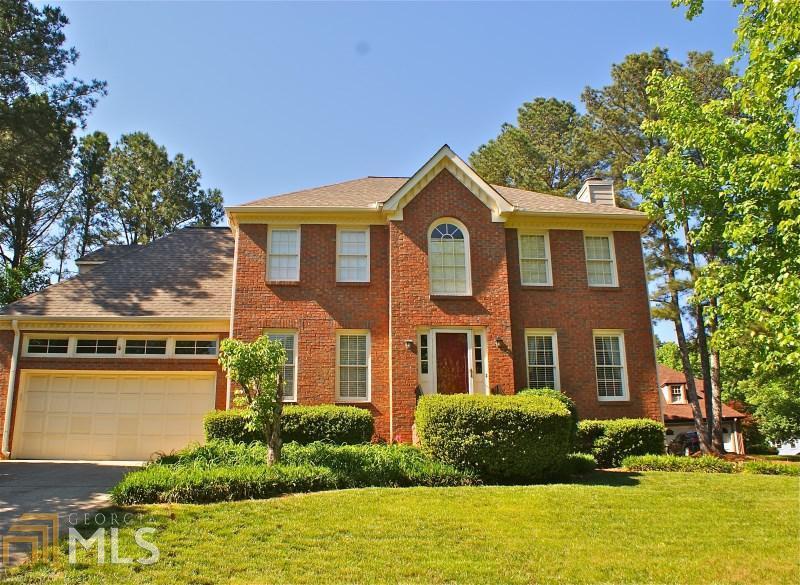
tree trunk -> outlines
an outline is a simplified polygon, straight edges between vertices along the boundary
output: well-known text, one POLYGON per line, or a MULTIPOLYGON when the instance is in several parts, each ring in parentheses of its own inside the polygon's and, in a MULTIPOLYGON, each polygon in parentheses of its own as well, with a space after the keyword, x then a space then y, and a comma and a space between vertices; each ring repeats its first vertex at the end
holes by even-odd
MULTIPOLYGON (((703 305, 695 300, 694 309, 697 332, 697 343, 701 366, 701 372, 703 384, 704 402, 706 415, 705 430, 709 440, 709 445, 712 452, 721 453, 713 439, 713 431, 715 423, 712 405, 712 376, 703 305)), ((687 259, 693 284, 696 278, 696 263, 694 246, 691 240, 689 226, 685 221, 683 227, 686 244, 687 259)))
MULTIPOLYGON (((713 350, 710 355, 711 367, 711 407, 713 422, 711 429, 711 435, 712 445, 718 453, 724 453, 724 439, 722 429, 722 411, 721 388, 720 357, 719 351, 713 350)), ((712 315, 711 325, 710 326, 712 335, 717 331, 717 317, 712 315)), ((712 306, 716 304, 716 299, 711 299, 712 306)))
MULTIPOLYGON (((666 272, 670 293, 670 303, 674 315, 673 320, 676 332, 676 336, 680 352, 683 370, 686 377, 687 398, 691 408, 696 431, 697 431, 701 449, 705 453, 709 453, 711 449, 708 433, 703 423, 702 411, 700 407, 696 389, 694 375, 689 357, 689 351, 682 320, 680 302, 676 288, 670 285, 676 280, 676 269, 670 268, 666 272)), ((664 251, 667 258, 672 257, 672 251, 668 238, 664 244, 664 251)))
POLYGON ((281 431, 281 420, 283 404, 282 398, 283 396, 283 388, 284 382, 282 374, 279 373, 277 387, 277 399, 273 411, 273 419, 268 440, 268 465, 280 463, 281 459, 282 444, 281 431))

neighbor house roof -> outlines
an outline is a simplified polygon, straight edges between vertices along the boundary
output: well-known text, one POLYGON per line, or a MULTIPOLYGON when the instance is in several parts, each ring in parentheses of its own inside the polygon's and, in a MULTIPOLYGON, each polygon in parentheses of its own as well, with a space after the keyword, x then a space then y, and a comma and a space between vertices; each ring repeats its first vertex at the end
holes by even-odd
POLYGON ((139 248, 139 244, 109 244, 86 254, 76 260, 76 264, 83 263, 100 263, 105 262, 119 258, 139 248))
POLYGON ((212 318, 229 319, 231 295, 234 240, 229 228, 185 228, 110 259, 85 274, 81 274, 16 301, 0 309, 0 315, 11 316, 61 318, 83 318, 138 317, 196 319, 212 318))
MULTIPOLYGON (((384 203, 409 180, 405 177, 383 177, 370 176, 362 178, 263 198, 246 203, 240 207, 277 208, 337 208, 374 209, 380 204, 384 203)), ((645 214, 639 211, 617 207, 583 202, 567 197, 496 185, 490 186, 513 206, 516 211, 552 213, 623 216, 645 218, 645 214)))
MULTIPOLYGON (((690 404, 674 404, 666 402, 664 405, 663 413, 665 422, 676 422, 693 421, 693 416, 690 404)), ((658 363, 657 368, 658 382, 661 387, 670 384, 686 384, 686 375, 683 373, 658 363)), ((695 377, 695 384, 699 400, 699 404, 704 420, 706 417, 706 409, 704 399, 705 395, 703 389, 703 380, 695 377)), ((724 419, 742 418, 747 416, 725 404, 722 404, 722 414, 724 419)))

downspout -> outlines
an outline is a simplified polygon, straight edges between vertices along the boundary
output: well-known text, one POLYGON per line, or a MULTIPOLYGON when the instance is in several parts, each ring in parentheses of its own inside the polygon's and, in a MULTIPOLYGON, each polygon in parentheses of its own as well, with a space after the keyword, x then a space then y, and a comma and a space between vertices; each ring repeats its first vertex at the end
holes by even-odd
MULTIPOLYGON (((238 262, 239 242, 239 228, 238 224, 234 224, 230 227, 234 232, 234 256, 232 272, 232 280, 230 318, 229 335, 230 339, 234 337, 234 322, 236 302, 236 286, 238 262)), ((232 381, 230 375, 225 374, 227 379, 226 386, 226 404, 225 409, 230 411, 232 404, 232 381)))
POLYGON ((388 354, 389 366, 389 443, 394 443, 393 410, 393 334, 392 325, 393 321, 392 316, 393 311, 392 300, 392 292, 393 288, 392 277, 392 226, 391 221, 387 221, 388 233, 389 276, 388 274, 389 282, 388 284, 389 288, 389 312, 388 321, 389 333, 388 338, 389 350, 388 354))
POLYGON ((2 440, 2 454, 4 458, 10 457, 10 432, 12 421, 12 412, 13 410, 18 362, 20 339, 20 333, 18 321, 15 319, 10 322, 15 335, 14 337, 11 361, 10 365, 4 426, 2 440))

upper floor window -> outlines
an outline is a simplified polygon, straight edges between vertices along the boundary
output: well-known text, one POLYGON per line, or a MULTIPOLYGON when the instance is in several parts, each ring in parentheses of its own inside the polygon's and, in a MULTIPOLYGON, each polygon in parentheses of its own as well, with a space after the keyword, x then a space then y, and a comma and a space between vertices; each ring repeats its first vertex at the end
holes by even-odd
POLYGON ((299 274, 300 228, 274 228, 270 227, 268 237, 268 281, 299 281, 299 274))
POLYGON ((471 282, 468 233, 465 227, 455 220, 447 219, 438 222, 433 225, 429 234, 429 252, 428 257, 429 265, 430 293, 434 295, 471 295, 471 282))
POLYGON ((671 403, 681 403, 683 399, 683 393, 681 385, 670 385, 670 393, 671 403))
POLYGON ((585 235, 585 247, 588 281, 589 286, 602 286, 613 287, 617 286, 617 277, 615 263, 615 258, 612 235, 585 235))
POLYGON ((552 285, 552 276, 549 249, 549 240, 546 233, 534 234, 521 233, 518 238, 521 278, 522 285, 552 285))
POLYGON ((369 243, 369 228, 339 228, 337 236, 337 282, 369 282, 370 278, 369 243))
POLYGON ((598 398, 602 401, 628 400, 623 334, 615 332, 601 332, 595 331, 594 336, 596 372, 598 398))

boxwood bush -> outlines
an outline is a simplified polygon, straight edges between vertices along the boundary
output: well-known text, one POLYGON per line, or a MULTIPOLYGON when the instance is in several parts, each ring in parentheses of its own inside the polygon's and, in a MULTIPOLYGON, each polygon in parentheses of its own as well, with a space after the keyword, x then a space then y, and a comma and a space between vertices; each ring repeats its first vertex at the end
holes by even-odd
POLYGON ((576 440, 577 426, 579 419, 575 402, 562 391, 549 388, 523 388, 516 393, 521 396, 544 396, 557 399, 565 405, 571 414, 573 421, 573 426, 570 445, 574 445, 576 440))
POLYGON ((600 467, 614 467, 619 466, 625 457, 633 455, 663 454, 665 450, 664 442, 665 428, 662 423, 649 419, 629 419, 623 418, 606 420, 582 420, 578 425, 576 451, 593 455, 597 461, 600 467))
MULTIPOLYGON (((281 435, 284 442, 294 441, 305 444, 317 441, 324 441, 336 444, 356 444, 369 442, 374 432, 374 422, 371 413, 367 410, 355 407, 330 405, 310 406, 290 405, 285 407, 281 421, 282 429, 281 435)), ((249 443, 263 440, 259 434, 246 429, 246 419, 243 411, 239 410, 212 411, 206 415, 204 422, 206 440, 230 440, 240 443, 249 443)))
POLYGON ((572 420, 569 410, 562 402, 554 398, 542 396, 512 396, 434 395, 421 398, 416 411, 416 428, 422 449, 436 460, 460 469, 474 472, 483 480, 497 482, 518 482, 542 480, 559 475, 563 470, 569 449, 572 420))
POLYGON ((112 501, 119 505, 156 503, 197 503, 266 498, 288 493, 320 491, 337 487, 337 476, 331 469, 310 466, 262 465, 254 466, 216 467, 151 465, 129 473, 111 491, 112 501))
POLYGON ((712 456, 707 455, 696 457, 691 457, 671 455, 642 455, 625 457, 622 461, 622 467, 632 471, 661 471, 715 473, 733 473, 737 471, 737 467, 734 463, 712 456))

